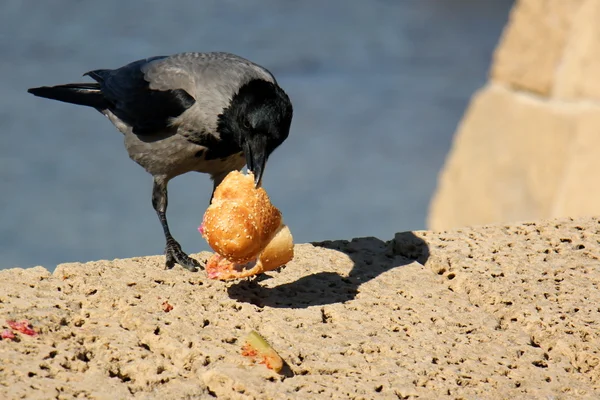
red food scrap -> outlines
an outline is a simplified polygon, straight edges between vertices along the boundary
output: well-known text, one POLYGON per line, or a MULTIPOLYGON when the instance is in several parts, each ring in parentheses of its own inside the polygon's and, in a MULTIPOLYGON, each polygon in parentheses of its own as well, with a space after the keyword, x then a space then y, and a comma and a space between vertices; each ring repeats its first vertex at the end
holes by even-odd
POLYGON ((262 359, 259 363, 261 364, 265 364, 267 368, 272 370, 276 368, 272 365, 272 360, 268 356, 264 355, 263 354, 262 359))
POLYGON ((174 309, 173 308, 173 307, 167 300, 163 302, 162 305, 164 312, 169 312, 174 309))
POLYGON ((6 322, 7 324, 10 328, 26 335, 32 336, 36 336, 37 332, 33 329, 27 320, 16 321, 12 320, 7 320, 6 322))
POLYGON ((8 329, 6 329, 0 333, 0 338, 14 340, 16 337, 12 330, 8 329))
POLYGON ((247 357, 254 357, 258 354, 256 350, 251 345, 246 343, 247 344, 243 345, 241 355, 247 357))

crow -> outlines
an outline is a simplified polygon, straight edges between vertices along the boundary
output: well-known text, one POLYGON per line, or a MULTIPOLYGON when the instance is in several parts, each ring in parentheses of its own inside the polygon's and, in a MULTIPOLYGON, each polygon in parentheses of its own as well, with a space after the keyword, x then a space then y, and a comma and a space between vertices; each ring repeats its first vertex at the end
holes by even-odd
POLYGON ((245 165, 254 173, 256 187, 260 187, 268 158, 288 137, 293 115, 293 108, 289 97, 268 70, 240 56, 223 52, 190 52, 164 56, 158 56, 135 61, 116 69, 98 69, 83 74, 93 79, 94 83, 75 83, 46 87, 31 88, 27 91, 36 96, 94 108, 107 117, 124 136, 124 144, 130 158, 153 176, 152 203, 160 221, 166 241, 166 268, 173 268, 176 263, 193 272, 202 265, 186 254, 170 232, 166 214, 168 202, 167 185, 172 178, 193 171, 210 174, 213 184, 213 195, 215 189, 229 172, 242 169, 245 165))

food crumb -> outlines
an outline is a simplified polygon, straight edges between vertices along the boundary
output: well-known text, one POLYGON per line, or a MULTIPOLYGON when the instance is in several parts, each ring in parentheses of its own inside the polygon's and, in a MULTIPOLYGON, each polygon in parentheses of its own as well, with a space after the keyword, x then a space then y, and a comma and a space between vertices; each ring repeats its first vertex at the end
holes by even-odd
POLYGON ((166 299, 162 304, 162 305, 164 312, 169 312, 174 309, 173 308, 173 307, 166 299))
POLYGON ((4 329, 0 334, 0 338, 4 339, 15 340, 16 338, 15 334, 9 329, 4 329))
POLYGON ((32 336, 36 336, 37 332, 32 328, 27 320, 16 321, 12 320, 7 320, 6 322, 7 324, 10 328, 26 335, 32 336))
POLYGON ((264 364, 268 369, 272 369, 276 372, 280 372, 283 367, 283 361, 277 353, 263 337, 255 331, 251 331, 246 338, 241 352, 242 356, 254 358, 259 358, 259 364, 264 364))

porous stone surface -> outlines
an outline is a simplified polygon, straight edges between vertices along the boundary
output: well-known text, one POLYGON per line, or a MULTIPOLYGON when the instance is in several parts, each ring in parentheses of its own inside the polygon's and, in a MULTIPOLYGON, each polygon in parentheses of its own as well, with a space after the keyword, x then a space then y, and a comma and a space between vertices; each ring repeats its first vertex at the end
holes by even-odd
MULTIPOLYGON (((0 398, 181 399, 229 398, 234 399, 473 399, 592 399, 600 397, 600 221, 592 217, 462 229, 445 232, 404 232, 387 241, 371 238, 297 245, 295 259, 282 269, 250 280, 226 282, 208 280, 203 270, 195 273, 183 269, 163 270, 164 256, 59 265, 53 274, 41 267, 0 271, 0 330, 9 329, 6 320, 28 320, 37 333, 35 337, 16 332, 16 340, 0 339, 0 398), (262 334, 287 363, 281 374, 240 355, 244 337, 251 328, 262 334)), ((210 254, 202 252, 194 257, 205 260, 210 254)))
MULTIPOLYGON (((504 32, 501 44, 496 51, 494 57, 494 62, 491 68, 491 77, 496 81, 504 83, 518 90, 524 90, 547 96, 551 94, 558 69, 560 68, 566 48, 575 44, 570 42, 570 35, 574 26, 582 23, 579 13, 584 3, 597 3, 597 0, 517 0, 510 16, 510 20, 504 32)), ((593 20, 594 15, 588 15, 586 26, 597 25, 593 20)))
POLYGON ((600 186, 593 182, 594 172, 600 170, 598 123, 600 119, 600 45, 598 39, 600 32, 600 0, 517 0, 491 64, 489 82, 474 95, 457 131, 445 164, 440 174, 438 186, 431 202, 427 227, 436 230, 456 228, 463 226, 515 222, 524 220, 600 215, 600 186))

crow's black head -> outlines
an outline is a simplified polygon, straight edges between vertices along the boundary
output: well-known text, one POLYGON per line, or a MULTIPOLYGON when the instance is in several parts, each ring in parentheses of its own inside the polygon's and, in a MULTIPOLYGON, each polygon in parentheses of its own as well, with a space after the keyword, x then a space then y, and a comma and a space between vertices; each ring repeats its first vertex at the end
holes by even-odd
POLYGON ((220 116, 219 127, 220 135, 232 138, 235 143, 244 153, 248 169, 254 173, 256 187, 260 186, 266 162, 273 151, 288 137, 293 113, 293 107, 287 94, 276 84, 259 79, 255 79, 242 86, 237 94, 233 97, 229 106, 220 116))

